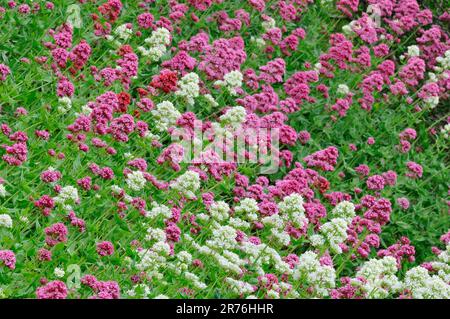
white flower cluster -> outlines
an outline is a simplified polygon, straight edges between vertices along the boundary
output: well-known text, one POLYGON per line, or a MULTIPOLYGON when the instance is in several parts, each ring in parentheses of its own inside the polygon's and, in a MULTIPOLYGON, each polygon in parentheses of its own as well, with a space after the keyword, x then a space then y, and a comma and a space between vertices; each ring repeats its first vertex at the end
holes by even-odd
POLYGON ((446 124, 441 130, 441 133, 444 139, 445 139, 449 140, 450 138, 450 123, 446 124))
POLYGON ((10 215, 6 214, 0 214, 0 227, 11 228, 12 228, 13 223, 11 218, 10 215))
POLYGON ((227 203, 222 201, 220 201, 212 203, 209 209, 209 214, 210 212, 211 217, 220 222, 225 220, 229 218, 230 207, 227 203))
MULTIPOLYGON (((151 295, 151 290, 149 286, 145 284, 140 284, 133 286, 133 288, 127 291, 126 294, 131 297, 134 297, 142 299, 148 299, 148 296, 151 295)), ((159 299, 158 296, 153 299, 159 299)), ((162 296, 164 295, 159 295, 162 296)), ((163 299, 165 298, 160 298, 163 299)))
POLYGON ((294 269, 293 274, 294 280, 300 281, 303 285, 307 285, 313 287, 314 291, 318 297, 326 297, 329 293, 329 289, 335 288, 335 284, 336 276, 335 269, 331 266, 326 265, 322 266, 320 262, 317 254, 311 251, 308 251, 299 256, 299 262, 294 269))
POLYGON ((303 206, 303 199, 301 195, 296 193, 290 195, 285 197, 282 202, 278 203, 279 213, 282 217, 284 221, 290 221, 294 227, 301 228, 308 224, 308 220, 305 215, 305 210, 303 206))
POLYGON ((0 184, 0 197, 6 197, 7 193, 5 186, 2 184, 0 184))
POLYGON ((192 247, 201 254, 214 258, 216 264, 226 272, 231 272, 237 275, 241 275, 242 271, 240 267, 244 265, 245 261, 239 258, 240 257, 229 249, 237 249, 236 236, 236 230, 229 226, 221 226, 217 223, 213 223, 212 239, 206 240, 206 246, 203 246, 194 241, 189 235, 185 235, 185 239, 191 242, 192 247))
POLYGON ((348 224, 346 220, 342 218, 333 218, 328 222, 322 225, 320 229, 320 233, 324 236, 324 240, 329 246, 329 248, 332 253, 339 254, 343 252, 339 244, 343 243, 347 237, 347 231, 348 224))
POLYGON ((342 243, 347 239, 347 230, 348 226, 352 219, 355 215, 355 209, 354 205, 350 202, 346 201, 341 201, 331 212, 329 217, 333 217, 331 220, 323 224, 320 229, 320 234, 315 234, 310 236, 310 240, 311 244, 315 247, 320 247, 326 244, 329 249, 332 253, 338 254, 342 253, 342 248, 338 245, 342 243))
POLYGON ((442 57, 437 57, 436 60, 437 64, 438 62, 438 66, 435 66, 434 70, 437 72, 441 73, 450 69, 450 50, 447 50, 442 57))
POLYGON ((357 280, 353 280, 352 284, 360 286, 362 290, 366 293, 366 298, 373 298, 378 299, 387 297, 391 294, 399 291, 402 287, 401 283, 395 275, 398 269, 396 259, 390 256, 386 256, 381 259, 371 259, 363 264, 356 274, 356 277, 363 277, 365 280, 364 284, 357 280))
POLYGON ((218 224, 214 224, 212 231, 212 238, 206 241, 206 245, 212 248, 217 248, 230 249, 235 248, 236 244, 236 239, 235 241, 237 235, 236 230, 232 227, 227 225, 223 226, 218 224))
MULTIPOLYGON (((147 230, 147 234, 145 238, 145 240, 150 241, 159 241, 163 242, 166 241, 166 235, 163 229, 149 227, 147 230)), ((157 213, 155 212, 154 212, 155 214, 157 213)), ((159 215, 159 214, 160 213, 156 214, 159 215)))
MULTIPOLYGON (((162 216, 165 218, 170 218, 172 215, 171 209, 168 207, 164 205, 154 202, 153 204, 152 202, 152 208, 151 210, 146 212, 146 217, 154 219, 160 216, 162 216)), ((156 233, 152 233, 152 234, 156 236, 156 233)))
POLYGON ((132 28, 128 26, 130 25, 128 24, 122 24, 115 29, 114 34, 120 39, 125 41, 129 39, 133 33, 132 28))
POLYGON ((185 99, 189 106, 195 105, 194 104, 194 98, 198 97, 200 88, 199 87, 199 80, 200 80, 197 74, 192 72, 183 76, 177 83, 178 89, 174 94, 180 96, 185 99))
POLYGON ((337 94, 342 95, 340 96, 345 96, 349 94, 350 90, 348 86, 345 84, 339 84, 337 90, 337 94))
POLYGON ((156 124, 156 129, 161 132, 166 131, 167 129, 175 124, 177 119, 181 116, 180 112, 178 111, 170 101, 164 101, 158 104, 157 104, 155 109, 150 112, 153 116, 156 124))
POLYGON ((403 285, 403 288, 411 292, 411 296, 415 299, 450 299, 450 285, 445 281, 437 275, 430 275, 427 269, 420 266, 411 269, 406 273, 403 285))
POLYGON ((428 271, 428 270, 421 266, 413 268, 406 273, 403 288, 409 291, 413 298, 424 299, 450 299, 450 244, 447 244, 446 249, 438 254, 436 261, 429 262, 434 271, 432 276, 428 271))
POLYGON ((351 219, 355 216, 355 208, 354 204, 348 201, 343 201, 339 203, 338 203, 331 212, 331 216, 334 218, 342 218, 348 220, 350 223, 351 219))
POLYGON ((240 126, 245 120, 247 114, 245 108, 241 106, 236 106, 229 109, 228 109, 226 113, 220 116, 220 122, 226 125, 230 125, 235 128, 240 126))
POLYGON ((156 62, 165 54, 167 50, 167 46, 170 44, 171 40, 170 32, 164 28, 159 28, 154 31, 150 37, 145 39, 144 42, 149 45, 149 50, 142 46, 138 47, 138 51, 144 56, 149 57, 152 61, 156 62))
POLYGON ((261 23, 262 27, 265 30, 263 31, 267 31, 276 27, 276 22, 273 18, 269 17, 267 17, 267 19, 261 23))
POLYGON ((161 266, 166 265, 166 258, 170 253, 170 246, 168 243, 159 241, 153 244, 151 248, 139 251, 138 250, 138 254, 140 258, 140 262, 136 266, 137 269, 142 270, 157 270, 161 266))
POLYGON ((256 272, 260 275, 264 275, 265 273, 263 269, 263 265, 270 265, 274 267, 274 269, 280 273, 284 273, 291 274, 292 272, 290 267, 282 258, 279 254, 278 251, 267 245, 263 243, 256 245, 249 242, 243 242, 240 248, 247 255, 246 257, 251 265, 256 268, 256 272))
POLYGON ((244 215, 246 220, 253 221, 257 220, 259 218, 258 217, 257 213, 259 209, 257 203, 257 201, 252 198, 243 198, 239 203, 239 205, 234 208, 235 213, 244 215))
POLYGON ((234 70, 224 75, 223 80, 218 80, 214 83, 216 86, 225 87, 229 90, 232 95, 237 95, 237 93, 236 89, 240 88, 242 86, 243 76, 241 72, 237 70, 234 70))
POLYGON ((63 278, 65 274, 65 271, 61 268, 57 267, 54 269, 54 273, 55 277, 59 278, 63 278))
POLYGON ((145 186, 146 182, 144 175, 141 171, 133 171, 126 176, 126 182, 128 186, 131 190, 138 191, 142 190, 145 186))
MULTIPOLYGON (((427 82, 437 82, 442 79, 448 79, 450 75, 449 68, 450 70, 450 50, 447 50, 444 55, 436 58, 437 65, 434 68, 435 73, 431 72, 428 72, 428 78, 427 82)), ((440 100, 439 96, 432 96, 424 99, 425 105, 430 108, 434 108, 438 105, 440 100)))
POLYGON ((59 193, 54 199, 55 203, 62 205, 63 208, 67 211, 73 210, 71 205, 78 202, 79 200, 78 189, 72 186, 66 186, 61 189, 59 193))
POLYGON ((198 276, 193 273, 189 272, 185 272, 184 274, 186 279, 189 280, 194 287, 200 290, 207 288, 207 286, 205 283, 201 282, 198 276))
POLYGON ((439 96, 431 96, 424 99, 425 105, 426 106, 430 108, 434 108, 438 105, 440 100, 439 96))
POLYGON ((251 40, 252 43, 256 43, 254 44, 258 47, 256 48, 263 49, 266 45, 266 43, 264 39, 260 38, 256 38, 252 36, 250 40, 251 40))
POLYGON ((254 292, 254 289, 252 285, 246 282, 234 279, 230 277, 225 277, 225 281, 230 287, 232 291, 238 295, 244 295, 249 294, 254 292))
POLYGON ((229 225, 230 225, 235 228, 240 229, 249 229, 251 226, 252 225, 248 222, 239 218, 233 217, 232 216, 229 220, 229 225))
POLYGON ((183 175, 179 176, 175 181, 171 183, 170 187, 175 190, 176 190, 182 195, 189 199, 195 198, 195 193, 200 187, 200 175, 196 172, 190 171, 186 171, 183 175))
POLYGON ((64 114, 68 112, 72 107, 72 102, 70 98, 66 96, 63 97, 58 99, 59 105, 57 109, 58 112, 62 114, 64 114))
POLYGON ((416 45, 410 45, 412 46, 408 46, 407 50, 409 58, 410 57, 420 56, 420 48, 416 45))
POLYGON ((305 211, 303 205, 303 198, 298 193, 294 193, 288 196, 287 196, 278 204, 279 212, 280 213, 265 217, 261 220, 264 225, 272 227, 271 232, 274 239, 280 244, 284 246, 288 245, 290 242, 290 235, 285 231, 286 225, 289 221, 292 225, 297 228, 302 229, 308 225, 308 220, 305 215, 305 211))
POLYGON ((202 95, 204 99, 205 99, 207 104, 212 107, 217 107, 219 105, 217 101, 215 99, 211 94, 206 94, 202 95))

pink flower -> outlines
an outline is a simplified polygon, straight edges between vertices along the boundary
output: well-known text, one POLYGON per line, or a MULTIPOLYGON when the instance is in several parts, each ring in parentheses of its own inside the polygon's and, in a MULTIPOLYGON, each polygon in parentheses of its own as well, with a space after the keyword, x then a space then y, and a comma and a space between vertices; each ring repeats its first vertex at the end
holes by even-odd
POLYGON ((408 199, 404 197, 401 197, 397 199, 397 203, 403 210, 407 210, 409 208, 410 204, 408 199))
POLYGON ((154 19, 153 15, 150 13, 141 13, 137 18, 138 23, 140 27, 144 29, 148 29, 151 28, 153 23, 154 19))
POLYGON ((46 238, 45 240, 48 245, 52 247, 61 242, 67 242, 67 238, 68 232, 67 227, 62 223, 56 223, 51 226, 46 228, 45 229, 46 238))
POLYGON ((0 250, 0 260, 4 265, 5 266, 14 271, 16 263, 16 258, 14 253, 10 250, 0 250))
POLYGON ((60 97, 66 97, 64 96, 71 97, 74 93, 74 85, 66 78, 64 77, 60 79, 57 86, 57 95, 60 97))
POLYGON ((0 81, 5 81, 7 76, 11 74, 11 72, 8 66, 5 65, 0 63, 0 81))
POLYGON ((337 159, 339 155, 339 150, 335 147, 328 147, 328 148, 316 152, 307 156, 303 159, 309 167, 317 167, 325 171, 333 171, 334 167, 337 163, 337 159))
POLYGON ((408 171, 407 171, 405 175, 408 177, 413 178, 411 179, 421 178, 423 174, 423 169, 421 165, 417 163, 410 161, 406 163, 408 171))
POLYGON ((384 189, 385 185, 385 181, 383 177, 379 175, 373 175, 367 179, 366 184, 369 190, 380 190, 384 189))
POLYGON ((100 256, 104 257, 105 256, 109 256, 113 254, 114 252, 114 247, 112 243, 108 241, 105 241, 97 243, 97 252, 100 256))
POLYGON ((66 285, 61 281, 56 281, 48 282, 47 284, 41 287, 37 288, 36 293, 37 298, 40 299, 66 299, 68 293, 66 285))
POLYGON ((38 259, 41 261, 51 261, 52 257, 52 252, 44 248, 40 248, 38 252, 38 259))

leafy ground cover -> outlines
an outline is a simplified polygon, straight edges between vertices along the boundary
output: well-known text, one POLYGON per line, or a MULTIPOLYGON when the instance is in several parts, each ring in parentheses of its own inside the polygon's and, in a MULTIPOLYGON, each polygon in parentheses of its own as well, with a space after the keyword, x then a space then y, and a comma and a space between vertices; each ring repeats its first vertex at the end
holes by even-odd
POLYGON ((0 6, 0 216, 0 296, 6 298, 396 298, 449 298, 450 210, 449 103, 450 73, 449 6, 445 2, 406 0, 268 1, 260 0, 238 1, 203 0, 173 1, 1 1, 0 6), (277 132, 276 146, 270 152, 276 168, 267 174, 261 170, 264 163, 253 160, 253 152, 276 145, 267 132, 277 132), (186 160, 190 150, 173 135, 180 130, 186 140, 200 146, 201 152, 186 160), (245 136, 246 150, 237 149, 232 141, 241 136, 246 128, 258 136, 245 136), (222 150, 234 160, 224 160, 218 151, 222 150))

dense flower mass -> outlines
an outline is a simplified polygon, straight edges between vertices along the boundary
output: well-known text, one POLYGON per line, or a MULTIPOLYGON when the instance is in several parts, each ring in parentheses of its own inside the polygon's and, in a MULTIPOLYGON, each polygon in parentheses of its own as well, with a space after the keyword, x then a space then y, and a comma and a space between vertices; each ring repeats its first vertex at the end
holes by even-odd
POLYGON ((448 29, 450 10, 431 1, 405 0, 273 0, 200 0, 176 1, 70 0, 66 1, 10 1, 0 4, 0 32, 2 43, 0 58, 0 298, 64 299, 69 298, 111 299, 126 298, 450 298, 450 100, 450 36, 448 29))

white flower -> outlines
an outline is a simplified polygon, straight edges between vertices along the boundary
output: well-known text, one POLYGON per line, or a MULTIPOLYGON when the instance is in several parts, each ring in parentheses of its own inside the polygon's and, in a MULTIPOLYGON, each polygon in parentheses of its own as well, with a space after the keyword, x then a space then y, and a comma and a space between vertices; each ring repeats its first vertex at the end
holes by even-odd
POLYGON ((19 217, 19 220, 25 223, 28 223, 29 221, 28 217, 23 215, 19 217))
POLYGON ((166 53, 167 49, 166 47, 169 45, 171 40, 170 33, 167 29, 163 28, 159 28, 154 31, 150 37, 145 39, 144 42, 149 45, 149 49, 144 48, 146 47, 140 46, 136 49, 144 56, 149 57, 153 61, 157 61, 166 53))
POLYGON ((177 120, 181 115, 171 102, 167 101, 164 101, 158 104, 157 104, 155 109, 151 111, 152 114, 156 123, 156 128, 161 132, 166 130, 175 124, 177 120))
POLYGON ((186 171, 183 175, 179 176, 170 186, 171 188, 176 190, 182 195, 189 199, 193 199, 195 197, 195 193, 200 187, 200 178, 198 173, 196 172, 190 171, 186 171))
POLYGON ((87 105, 83 105, 81 109, 81 113, 85 115, 90 115, 93 109, 87 105))
POLYGON ((236 89, 241 87, 242 86, 243 76, 241 72, 237 70, 234 70, 224 75, 223 80, 217 80, 214 84, 218 86, 223 86, 227 88, 233 96, 237 94, 236 89))
POLYGON ((236 230, 230 226, 226 226, 216 225, 212 231, 212 239, 206 241, 206 243, 209 247, 216 248, 231 249, 235 247, 236 243, 236 230))
POLYGON ((416 45, 410 45, 412 46, 408 46, 407 51, 409 56, 412 57, 419 56, 420 54, 420 48, 416 45))
POLYGON ((62 268, 56 267, 54 270, 54 275, 58 278, 60 278, 64 277, 65 273, 65 272, 62 268))
POLYGON ((243 214, 246 216, 247 220, 253 221, 257 219, 258 217, 257 213, 259 209, 257 202, 257 201, 252 198, 245 198, 240 201, 238 206, 235 206, 234 210, 236 214, 243 214))
POLYGON ((309 239, 312 246, 317 247, 323 246, 325 243, 325 238, 322 236, 318 234, 314 234, 310 236, 309 239))
POLYGON ((152 246, 152 250, 162 255, 168 256, 170 253, 171 249, 169 244, 165 242, 157 242, 152 246))
POLYGON ((266 43, 264 39, 260 38, 251 37, 251 42, 255 43, 257 47, 261 49, 265 47, 266 45, 266 43))
POLYGON ((261 23, 262 26, 265 31, 267 31, 276 27, 276 23, 274 19, 270 17, 267 18, 269 19, 267 19, 261 23))
POLYGON ((222 221, 228 219, 229 215, 230 208, 227 203, 226 203, 222 201, 218 201, 211 204, 209 211, 210 215, 215 219, 219 221, 222 221))
POLYGON ((169 297, 165 295, 161 294, 159 295, 154 297, 153 299, 169 299, 169 297))
POLYGON ((221 116, 220 117, 220 122, 226 125, 230 125, 235 128, 239 126, 245 121, 247 114, 245 108, 241 106, 236 106, 227 110, 227 112, 221 116))
POLYGON ((296 228, 303 228, 308 224, 308 220, 305 215, 305 210, 303 206, 303 198, 298 193, 294 193, 290 195, 285 197, 284 197, 283 201, 278 204, 280 215, 286 220, 290 220, 296 228))
POLYGON ((354 33, 352 26, 349 24, 345 25, 342 28, 343 33, 347 36, 352 36, 354 33))
POLYGON ((439 96, 432 96, 425 99, 424 98, 425 105, 431 108, 432 108, 436 107, 439 103, 439 96))
POLYGON ((328 222, 322 225, 320 229, 320 233, 322 234, 326 241, 329 245, 331 252, 338 254, 342 253, 342 248, 338 245, 342 243, 347 239, 347 231, 348 223, 346 219, 342 218, 333 218, 328 222))
POLYGON ((69 208, 70 204, 77 203, 79 200, 78 191, 75 187, 71 186, 66 186, 61 189, 59 193, 54 199, 56 203, 60 204, 67 209, 69 208))
POLYGON ((10 215, 6 214, 0 214, 0 226, 2 226, 8 228, 12 228, 12 225, 13 223, 11 218, 10 215))
POLYGON ((355 208, 354 204, 348 201, 342 201, 335 206, 331 212, 330 216, 334 218, 334 217, 339 218, 343 218, 349 221, 355 216, 355 208))
POLYGON ((126 182, 129 188, 135 191, 139 191, 145 187, 146 181, 144 174, 140 171, 132 171, 134 172, 128 174, 126 178, 126 182))
POLYGON ((441 129, 441 133, 444 139, 450 139, 450 123, 447 124, 441 129))
POLYGON ((149 44, 149 46, 153 46, 160 45, 168 46, 170 44, 171 38, 170 31, 169 31, 165 28, 161 27, 153 31, 150 37, 144 40, 145 43, 149 44))
MULTIPOLYGON (((246 282, 234 279, 230 277, 226 277, 225 279, 225 283, 227 283, 231 288, 233 292, 240 296, 254 292, 254 289, 252 285, 246 282)), ((251 296, 247 297, 250 298, 250 297, 251 296)))
MULTIPOLYGON (((150 227, 150 228, 147 229, 147 234, 145 238, 145 239, 149 241, 153 240, 160 241, 165 241, 166 239, 166 235, 164 231, 164 230, 150 227)), ((160 212, 155 212, 154 210, 152 214, 153 214, 156 216, 160 214, 160 212)), ((162 214, 165 216, 166 211, 162 214)), ((163 207, 167 208, 166 206, 163 207)), ((170 214, 170 209, 169 212, 170 214)))
POLYGON ((287 232, 283 231, 279 231, 277 228, 273 228, 272 227, 271 232, 273 236, 280 245, 284 246, 288 246, 290 243, 290 236, 287 232))
POLYGON ((308 251, 299 256, 299 262, 294 269, 293 274, 293 279, 299 281, 303 284, 308 285, 314 288, 315 293, 320 297, 324 297, 328 296, 329 289, 334 288, 335 284, 336 276, 334 268, 331 266, 322 266, 316 253, 308 251))
POLYGON ((359 271, 356 273, 356 277, 363 277, 365 280, 364 284, 358 281, 354 281, 354 285, 361 285, 362 290, 366 293, 366 298, 385 298, 401 289, 401 284, 395 274, 398 271, 396 259, 390 256, 386 256, 381 259, 371 259, 363 264, 359 271))
POLYGON ((129 39, 129 38, 132 34, 133 33, 131 28, 128 27, 128 24, 124 24, 119 26, 115 29, 114 34, 116 35, 121 39, 125 41, 129 39))
MULTIPOLYGON (((155 202, 151 204, 153 206, 151 210, 147 212, 146 213, 146 217, 151 218, 155 218, 159 216, 163 216, 165 218, 170 218, 172 215, 171 209, 168 207, 164 205, 155 202)), ((149 232, 152 236, 154 240, 155 238, 161 236, 156 233, 156 230, 155 230, 149 232)))
POLYGON ((72 102, 70 98, 66 96, 64 97, 58 99, 58 100, 60 104, 57 109, 59 113, 61 113, 63 114, 68 112, 72 107, 72 102))
POLYGON ((5 186, 2 184, 0 184, 0 197, 6 197, 7 194, 5 186))
POLYGON ((339 84, 337 89, 337 93, 340 95, 345 96, 350 92, 350 90, 348 86, 344 84, 339 84))
POLYGON ((194 103, 194 98, 198 96, 200 88, 199 87, 199 78, 197 74, 192 72, 185 75, 178 81, 177 85, 179 89, 174 94, 183 97, 189 105, 193 105, 194 103))
POLYGON ((217 107, 219 105, 212 95, 210 94, 204 94, 203 96, 208 104, 213 107, 217 107))
POLYGON ((230 225, 235 228, 242 229, 249 229, 251 225, 251 224, 239 218, 231 217, 229 220, 229 225, 230 225))

